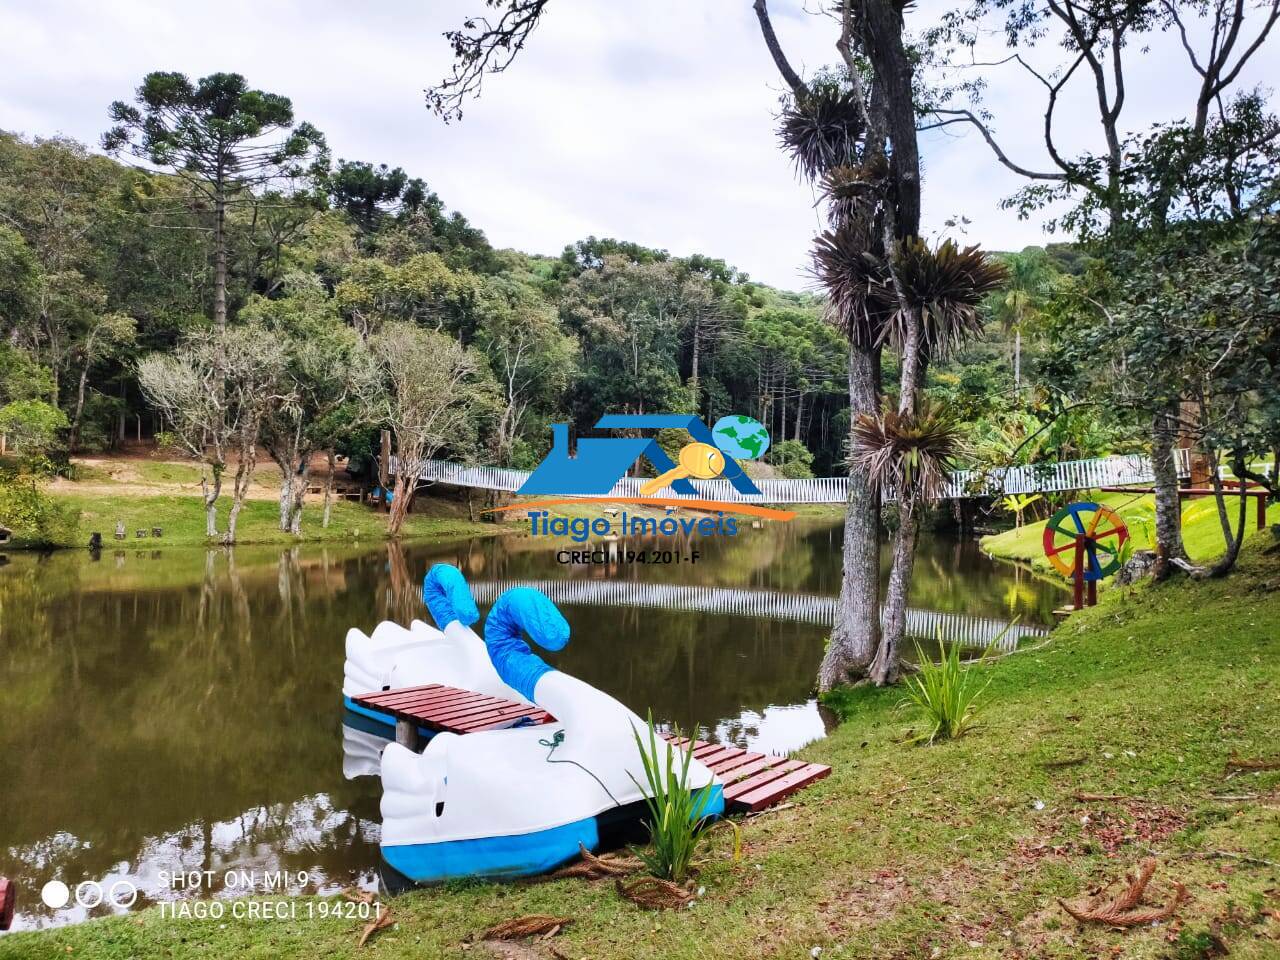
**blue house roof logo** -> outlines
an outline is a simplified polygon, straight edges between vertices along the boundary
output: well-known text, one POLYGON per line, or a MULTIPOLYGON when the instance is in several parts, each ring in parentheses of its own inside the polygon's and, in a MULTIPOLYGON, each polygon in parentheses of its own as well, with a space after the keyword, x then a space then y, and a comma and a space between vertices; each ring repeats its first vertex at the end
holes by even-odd
MULTIPOLYGON (((553 444, 551 451, 520 488, 517 494, 602 496, 608 494, 639 458, 644 457, 660 473, 675 469, 676 465, 652 437, 579 437, 575 456, 570 456, 568 424, 552 424, 553 444)), ((721 477, 728 480, 740 494, 757 496, 760 491, 722 444, 717 444, 713 433, 698 416, 689 414, 653 414, 633 415, 611 414, 600 418, 594 426, 598 429, 684 429, 696 442, 717 447, 723 453, 724 461, 721 477)), ((669 485, 678 494, 697 496, 698 492, 688 479, 675 479, 669 485)))

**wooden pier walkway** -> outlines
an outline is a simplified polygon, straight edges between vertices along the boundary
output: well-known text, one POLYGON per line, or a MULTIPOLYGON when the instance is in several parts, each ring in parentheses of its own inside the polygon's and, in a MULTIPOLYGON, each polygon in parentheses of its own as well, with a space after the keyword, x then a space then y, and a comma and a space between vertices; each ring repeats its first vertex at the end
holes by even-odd
MULTIPOLYGON (((396 721, 397 741, 414 750, 419 746, 419 730, 463 734, 528 725, 554 724, 555 718, 539 707, 439 684, 419 686, 352 696, 354 704, 392 717, 396 721)), ((662 734, 673 745, 686 750, 692 745, 693 756, 709 768, 723 784, 727 811, 731 813, 755 812, 770 807, 801 789, 829 775, 831 767, 774 755, 752 752, 737 747, 662 734)))
MULTIPOLYGON (((1010 466, 985 470, 960 470, 949 473, 940 498, 945 499, 998 496, 1024 493, 1091 489, 1104 486, 1152 483, 1155 477, 1149 458, 1135 453, 1098 458, 1010 466)), ((848 476, 799 479, 757 479, 758 494, 741 494, 725 479, 695 481, 696 497, 726 502, 785 503, 846 503, 850 494, 848 476)), ((452 485, 513 492, 518 491, 530 476, 530 471, 430 460, 425 462, 418 479, 452 485)), ((623 477, 606 496, 623 498, 638 497, 646 479, 642 477, 623 477)), ((1175 449, 1175 466, 1180 478, 1190 476, 1190 450, 1175 449)), ((693 497, 664 488, 655 494, 665 499, 689 499, 693 497)), ((393 476, 398 470, 398 458, 387 455, 387 470, 393 476)), ((884 499, 895 499, 890 491, 884 499)))

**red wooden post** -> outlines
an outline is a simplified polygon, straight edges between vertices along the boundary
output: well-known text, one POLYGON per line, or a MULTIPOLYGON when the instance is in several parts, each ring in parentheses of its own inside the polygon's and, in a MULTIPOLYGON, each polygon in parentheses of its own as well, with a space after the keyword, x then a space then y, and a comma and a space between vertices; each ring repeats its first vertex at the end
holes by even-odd
POLYGON ((1097 602, 1097 581, 1089 581, 1087 587, 1087 606, 1095 606, 1097 602))
POLYGON ((6 878, 0 877, 0 931, 9 929, 14 916, 16 901, 16 888, 13 883, 6 878))
POLYGON ((1082 610, 1084 597, 1084 574, 1083 569, 1084 547, 1084 536, 1076 536, 1075 541, 1073 572, 1073 610, 1082 610))
POLYGON ((1257 502, 1257 530, 1260 531, 1264 530, 1266 525, 1266 513, 1268 496, 1266 492, 1262 490, 1256 498, 1257 502))

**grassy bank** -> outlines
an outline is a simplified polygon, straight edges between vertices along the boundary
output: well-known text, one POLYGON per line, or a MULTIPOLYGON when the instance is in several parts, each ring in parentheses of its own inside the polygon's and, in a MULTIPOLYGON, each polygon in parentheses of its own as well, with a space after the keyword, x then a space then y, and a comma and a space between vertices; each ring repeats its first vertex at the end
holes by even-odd
MULTIPOLYGON (((59 478, 44 489, 54 502, 80 513, 80 532, 58 546, 83 547, 92 532, 99 532, 108 546, 112 545, 117 521, 124 521, 127 543, 138 545, 137 530, 146 530, 145 545, 203 546, 219 542, 205 536, 204 510, 200 494, 201 470, 190 463, 139 456, 77 459, 73 479, 59 478), (156 526, 163 530, 160 544, 152 541, 149 532, 156 526)), ((385 516, 363 505, 335 499, 330 527, 321 528, 322 497, 309 494, 300 538, 278 530, 279 471, 272 463, 262 463, 256 469, 238 525, 237 544, 290 544, 300 542, 367 542, 385 539, 385 516)), ((465 505, 457 500, 424 496, 419 501, 425 512, 409 515, 402 533, 404 540, 443 540, 527 531, 528 523, 522 510, 501 514, 496 523, 470 521, 465 505)), ((554 517, 597 519, 602 515, 601 504, 561 504, 544 510, 554 517)), ((789 505, 801 517, 838 517, 843 505, 789 505)), ((662 507, 624 504, 629 515, 661 519, 666 515, 662 507)), ((224 531, 232 497, 225 489, 218 506, 218 530, 224 531)), ((14 548, 33 546, 25 530, 15 526, 14 548)))
MULTIPOLYGON (((112 546, 117 522, 124 522, 127 544, 134 546, 203 546, 219 543, 219 538, 205 537, 205 515, 200 486, 200 469, 194 464, 141 457, 77 459, 73 479, 60 478, 45 486, 44 493, 57 505, 79 513, 79 532, 72 537, 59 537, 59 547, 83 547, 93 532, 101 533, 106 546, 112 546), (150 536, 156 526, 163 531, 158 541, 150 536), (146 530, 145 538, 136 537, 139 530, 146 530)), ((321 526, 323 497, 308 494, 300 537, 279 530, 278 500, 280 473, 270 462, 256 469, 238 522, 237 543, 246 545, 309 542, 369 543, 386 539, 386 516, 367 506, 335 498, 329 527, 321 526)), ((470 521, 463 503, 425 496, 419 500, 424 512, 410 514, 403 527, 402 538, 416 541, 440 541, 505 532, 506 526, 470 521)), ((218 504, 218 531, 225 531, 232 497, 225 486, 218 504)), ((15 547, 31 546, 29 532, 16 525, 13 530, 15 547)))
MULTIPOLYGON (((206 538, 203 505, 198 496, 165 494, 138 495, 133 493, 81 493, 63 489, 54 495, 80 511, 82 536, 86 543, 91 531, 102 532, 105 544, 110 548, 117 519, 124 521, 128 545, 169 546, 204 545, 218 541, 206 538), (150 538, 151 527, 162 527, 163 537, 157 541, 150 538), (136 530, 148 530, 148 538, 136 541, 136 530)), ((335 501, 329 528, 321 527, 321 504, 309 504, 304 512, 301 537, 279 530, 279 505, 269 500, 247 500, 238 520, 238 544, 282 544, 317 541, 377 541, 386 538, 386 516, 364 505, 335 501)), ((435 509, 429 513, 413 513, 407 518, 401 535, 406 539, 427 539, 442 540, 494 534, 503 529, 492 524, 477 523, 435 509)), ((229 499, 219 504, 219 530, 225 530, 229 499)))
POLYGON ((1238 772, 1228 765, 1233 758, 1278 760, 1280 735, 1280 563, 1254 543, 1232 577, 1210 583, 1177 582, 1111 591, 1098 606, 1064 622, 1045 646, 980 667, 991 679, 979 727, 958 741, 922 748, 904 742, 920 723, 895 690, 854 690, 838 699, 845 723, 802 755, 834 765, 832 777, 795 797, 794 805, 745 822, 743 861, 731 863, 729 832, 721 831, 698 881, 706 890, 694 909, 648 913, 619 898, 610 882, 566 880, 515 885, 476 884, 421 891, 389 901, 396 924, 359 949, 359 924, 351 920, 203 921, 163 919, 156 910, 49 931, 0 937, 2 960, 78 957, 432 958, 436 957, 719 958, 835 956, 897 958, 1202 958, 1225 946, 1233 957, 1260 960, 1280 955, 1280 771, 1238 772), (1057 906, 1131 870, 1149 852, 1160 859, 1151 895, 1167 900, 1172 880, 1186 884, 1190 897, 1170 923, 1124 931, 1076 924, 1057 906), (465 941, 493 923, 533 912, 573 918, 555 940, 507 953, 465 941))
MULTIPOLYGON (((1225 543, 1214 499, 1210 497, 1183 502, 1183 537, 1190 557, 1196 562, 1207 562, 1225 552, 1225 543)), ((1046 520, 1026 524, 1019 530, 1013 529, 982 538, 981 544, 984 551, 997 558, 1027 563, 1037 572, 1057 576, 1056 572, 1044 556, 1042 538, 1046 520)), ((1083 494, 1077 499, 1096 501, 1114 510, 1125 520, 1136 549, 1151 549, 1154 541, 1154 500, 1153 496, 1124 493, 1095 493, 1083 494)), ((1246 527, 1246 543, 1256 536, 1256 507, 1251 499, 1246 527)), ((1280 503, 1268 507, 1267 518, 1269 524, 1280 522, 1280 503)), ((1237 520, 1238 501, 1228 499, 1228 511, 1234 531, 1237 520)))

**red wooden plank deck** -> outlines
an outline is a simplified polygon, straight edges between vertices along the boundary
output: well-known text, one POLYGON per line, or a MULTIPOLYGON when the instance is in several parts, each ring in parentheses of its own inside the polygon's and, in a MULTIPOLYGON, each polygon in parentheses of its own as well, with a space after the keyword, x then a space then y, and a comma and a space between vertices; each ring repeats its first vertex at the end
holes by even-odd
MULTIPOLYGON (((828 766, 748 751, 734 746, 697 741, 692 741, 693 756, 713 771, 723 784, 727 810, 732 813, 754 812, 772 806, 801 789, 829 775, 832 769, 828 766)), ((690 740, 666 735, 669 742, 678 747, 688 749, 690 740)))
POLYGON ((464 734, 511 725, 522 718, 533 724, 554 723, 554 718, 538 707, 438 684, 428 685, 362 694, 351 698, 359 705, 391 716, 400 721, 416 722, 420 726, 433 731, 464 734))
MULTIPOLYGON (((351 698, 358 704, 430 730, 463 734, 507 727, 522 718, 533 724, 555 723, 555 718, 538 707, 438 684, 362 694, 351 698)), ((679 738, 666 733, 665 738, 680 749, 692 748, 694 757, 708 767, 723 783, 727 810, 732 813, 754 812, 771 806, 812 783, 831 774, 829 766, 748 751, 734 746, 679 738)))

